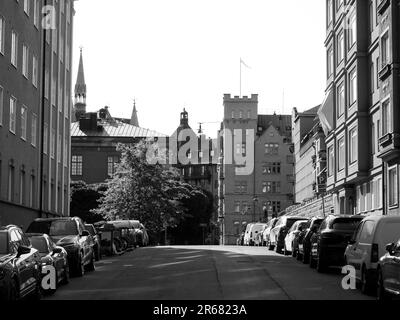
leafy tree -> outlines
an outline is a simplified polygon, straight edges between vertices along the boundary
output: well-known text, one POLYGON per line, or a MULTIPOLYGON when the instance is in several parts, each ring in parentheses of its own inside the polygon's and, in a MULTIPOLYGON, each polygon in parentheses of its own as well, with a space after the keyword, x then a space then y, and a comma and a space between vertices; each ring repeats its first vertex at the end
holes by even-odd
POLYGON ((100 221, 104 219, 102 215, 97 214, 92 211, 97 208, 99 205, 98 200, 102 197, 102 193, 106 190, 107 186, 105 184, 101 184, 89 185, 82 181, 76 182, 71 182, 71 194, 70 211, 70 215, 80 217, 84 221, 91 224, 100 221))
POLYGON ((147 142, 139 142, 138 144, 130 146, 124 145, 119 145, 117 150, 121 152, 121 162, 117 167, 115 175, 108 183, 108 187, 100 201, 100 207, 94 211, 99 215, 103 216, 108 219, 113 220, 117 218, 124 219, 136 219, 141 221, 152 234, 156 234, 162 231, 166 227, 175 227, 183 217, 185 213, 185 209, 182 202, 189 197, 189 185, 181 181, 180 176, 176 170, 164 166, 160 164, 153 164, 149 159, 149 149, 153 146, 147 142))

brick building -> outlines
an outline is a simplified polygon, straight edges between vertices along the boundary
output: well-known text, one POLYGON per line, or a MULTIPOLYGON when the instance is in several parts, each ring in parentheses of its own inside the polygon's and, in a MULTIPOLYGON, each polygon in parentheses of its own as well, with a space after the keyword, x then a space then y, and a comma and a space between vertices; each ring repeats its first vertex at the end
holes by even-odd
POLYGON ((72 0, 49 2, 48 25, 43 24, 42 9, 46 2, 42 0, 0 1, 0 224, 14 223, 25 227, 35 218, 43 216, 61 216, 69 214, 69 166, 70 136, 71 84, 72 39, 74 8, 72 0))

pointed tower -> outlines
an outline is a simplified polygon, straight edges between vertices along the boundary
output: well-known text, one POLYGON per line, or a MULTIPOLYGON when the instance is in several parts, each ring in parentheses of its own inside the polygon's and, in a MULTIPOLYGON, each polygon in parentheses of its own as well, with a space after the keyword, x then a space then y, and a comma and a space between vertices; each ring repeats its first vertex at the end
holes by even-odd
POLYGON ((130 124, 134 126, 139 127, 138 117, 137 115, 136 102, 134 99, 134 105, 132 114, 130 124))
POLYGON ((86 113, 86 98, 87 90, 85 81, 83 64, 82 47, 80 50, 80 59, 78 72, 77 79, 75 87, 75 100, 74 111, 76 120, 79 121, 80 117, 86 113))

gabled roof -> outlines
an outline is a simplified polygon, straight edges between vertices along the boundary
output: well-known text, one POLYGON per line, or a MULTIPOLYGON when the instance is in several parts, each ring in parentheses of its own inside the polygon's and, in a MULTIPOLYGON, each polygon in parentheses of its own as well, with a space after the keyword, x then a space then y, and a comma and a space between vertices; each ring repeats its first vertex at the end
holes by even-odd
POLYGON ((273 114, 275 115, 259 115, 258 118, 258 128, 262 128, 262 132, 263 131, 267 130, 270 126, 272 126, 278 131, 281 136, 287 136, 291 137, 292 133, 292 116, 290 115, 279 115, 273 114))
POLYGON ((137 127, 117 120, 113 122, 105 121, 99 121, 97 126, 100 126, 101 130, 97 130, 83 131, 80 129, 79 122, 75 122, 71 124, 71 137, 110 137, 133 138, 143 138, 164 137, 168 137, 165 135, 151 130, 137 127))

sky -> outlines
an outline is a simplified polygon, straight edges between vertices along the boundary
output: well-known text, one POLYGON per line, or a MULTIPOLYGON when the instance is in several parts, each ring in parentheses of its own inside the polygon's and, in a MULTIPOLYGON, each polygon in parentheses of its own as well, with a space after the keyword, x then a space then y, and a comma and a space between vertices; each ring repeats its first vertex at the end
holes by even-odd
POLYGON ((73 85, 75 84, 79 60, 79 51, 82 46, 87 89, 87 112, 96 111, 107 105, 113 116, 130 118, 135 98, 138 111, 139 126, 171 135, 179 125, 180 113, 185 107, 189 114, 189 123, 196 132, 200 121, 207 136, 216 137, 218 128, 223 116, 223 94, 239 95, 240 80, 240 57, 250 68, 242 67, 242 95, 259 94, 259 113, 280 113, 291 114, 294 106, 301 112, 322 103, 326 84, 325 51, 325 1, 317 0, 162 0, 75 0, 74 41, 74 62, 73 85))

